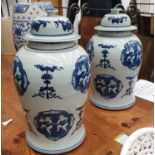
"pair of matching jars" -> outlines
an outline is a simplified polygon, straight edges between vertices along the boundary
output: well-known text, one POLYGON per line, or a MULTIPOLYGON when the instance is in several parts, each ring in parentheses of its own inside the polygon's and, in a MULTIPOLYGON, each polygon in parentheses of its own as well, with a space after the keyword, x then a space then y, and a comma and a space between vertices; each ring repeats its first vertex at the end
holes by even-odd
POLYGON ((84 139, 86 134, 85 128, 82 122, 84 109, 84 105, 87 99, 87 95, 90 79, 90 69, 91 71, 92 92, 89 99, 97 106, 107 109, 124 109, 129 107, 134 104, 135 100, 133 92, 134 85, 136 81, 141 62, 142 52, 142 46, 139 40, 132 32, 137 29, 133 25, 132 27, 130 19, 127 15, 119 13, 118 9, 112 11, 112 13, 105 15, 102 20, 101 25, 96 27, 97 34, 93 36, 88 44, 88 50, 89 57, 84 49, 77 42, 80 37, 79 35, 74 33, 72 24, 66 17, 60 16, 38 17, 33 20, 30 33, 23 37, 27 41, 27 45, 21 48, 15 57, 14 64, 14 68, 13 72, 16 85, 22 100, 23 107, 26 113, 26 117, 29 125, 29 129, 26 134, 27 143, 35 150, 43 153, 52 154, 64 153, 73 149, 80 145, 84 139))

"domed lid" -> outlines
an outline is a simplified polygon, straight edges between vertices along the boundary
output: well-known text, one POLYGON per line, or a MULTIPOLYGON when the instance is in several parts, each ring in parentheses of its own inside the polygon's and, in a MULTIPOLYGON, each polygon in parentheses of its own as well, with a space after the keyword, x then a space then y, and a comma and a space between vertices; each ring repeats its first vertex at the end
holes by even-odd
POLYGON ((131 24, 131 20, 129 16, 128 15, 124 13, 120 13, 121 9, 117 8, 113 8, 112 10, 111 8, 111 13, 107 14, 102 18, 101 23, 101 24, 95 27, 96 30, 103 31, 129 31, 136 30, 137 28, 136 26, 132 26, 131 24))
POLYGON ((25 35, 25 37, 24 37, 26 40, 40 42, 64 42, 76 40, 80 38, 81 37, 77 34, 74 34, 73 31, 73 26, 69 19, 67 17, 61 16, 57 16, 49 14, 49 16, 47 17, 36 17, 32 22, 31 26, 31 30, 29 34, 25 35))

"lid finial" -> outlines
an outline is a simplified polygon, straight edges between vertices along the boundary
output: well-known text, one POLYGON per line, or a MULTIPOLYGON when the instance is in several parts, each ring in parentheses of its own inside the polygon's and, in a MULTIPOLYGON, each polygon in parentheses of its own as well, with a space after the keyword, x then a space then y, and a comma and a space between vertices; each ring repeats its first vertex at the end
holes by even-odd
POLYGON ((122 12, 122 9, 118 8, 112 8, 111 10, 111 14, 119 14, 121 10, 122 12))

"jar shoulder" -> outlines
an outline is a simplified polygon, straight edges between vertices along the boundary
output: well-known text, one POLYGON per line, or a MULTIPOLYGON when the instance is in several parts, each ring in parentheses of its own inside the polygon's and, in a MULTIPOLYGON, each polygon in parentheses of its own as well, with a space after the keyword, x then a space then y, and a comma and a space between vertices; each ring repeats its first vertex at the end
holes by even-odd
POLYGON ((141 43, 140 39, 136 36, 138 35, 133 34, 126 36, 118 36, 112 37, 108 36, 100 35, 95 34, 91 39, 94 43, 103 42, 105 42, 110 43, 108 42, 113 43, 123 43, 133 40, 137 41, 141 43))
POLYGON ((85 55, 87 58, 88 56, 85 50, 79 45, 76 48, 57 51, 49 51, 35 50, 24 47, 23 47, 17 52, 16 56, 20 58, 23 63, 45 63, 43 64, 53 63, 70 64, 68 63, 72 64, 75 63, 75 62, 80 56, 85 55))

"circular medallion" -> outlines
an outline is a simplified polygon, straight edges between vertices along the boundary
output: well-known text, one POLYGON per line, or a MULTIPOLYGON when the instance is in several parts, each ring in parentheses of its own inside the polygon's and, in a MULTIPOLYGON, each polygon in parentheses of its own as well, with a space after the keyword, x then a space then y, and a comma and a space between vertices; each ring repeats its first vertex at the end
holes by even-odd
POLYGON ((141 44, 137 41, 130 41, 124 45, 124 48, 121 55, 121 61, 124 66, 129 68, 129 69, 133 70, 140 66, 142 59, 142 48, 141 44))
POLYGON ((94 44, 92 38, 88 43, 87 48, 87 52, 89 56, 90 61, 92 61, 92 60, 94 56, 94 44))
POLYGON ((42 134, 48 139, 56 141, 66 136, 72 127, 74 122, 74 118, 73 114, 69 113, 65 111, 59 110, 52 110, 48 111, 44 111, 39 113, 38 114, 34 119, 34 123, 38 131, 42 134))
POLYGON ((90 67, 89 58, 85 55, 84 55, 80 57, 77 61, 75 65, 75 68, 73 72, 72 79, 72 84, 74 89, 78 91, 81 91, 81 93, 86 93, 87 90, 89 86, 90 78, 90 67))
POLYGON ((24 94, 26 91, 28 87, 29 83, 26 72, 25 71, 23 67, 23 65, 19 58, 16 56, 14 62, 14 66, 13 73, 16 85, 20 95, 24 95, 24 94))
POLYGON ((104 74, 100 74, 99 76, 98 74, 94 80, 94 86, 96 90, 100 95, 106 99, 110 99, 114 98, 119 94, 123 87, 123 86, 122 82, 113 76, 104 74))

